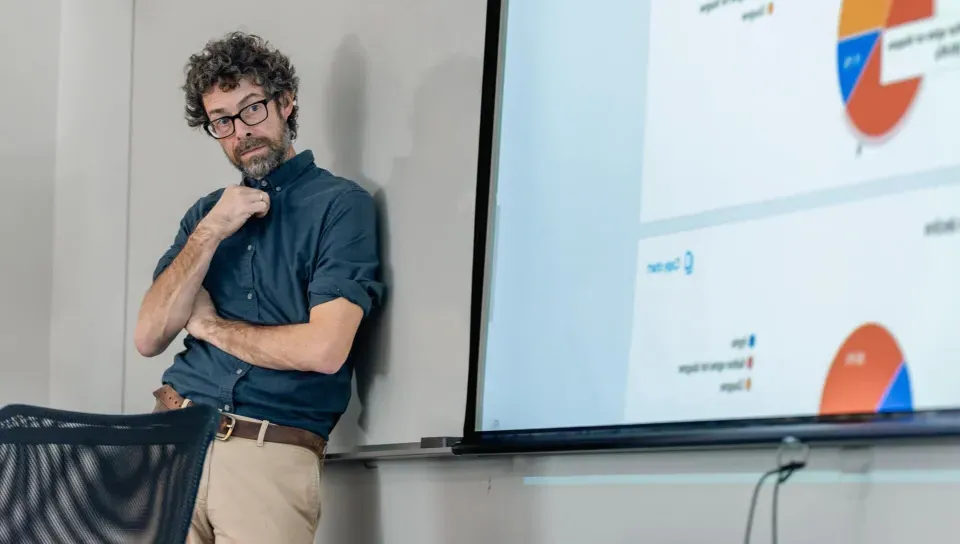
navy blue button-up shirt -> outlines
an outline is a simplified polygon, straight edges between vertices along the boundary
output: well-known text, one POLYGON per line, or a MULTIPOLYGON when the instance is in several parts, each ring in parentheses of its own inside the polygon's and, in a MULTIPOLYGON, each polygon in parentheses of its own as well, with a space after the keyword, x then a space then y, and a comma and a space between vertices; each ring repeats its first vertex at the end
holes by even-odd
MULTIPOLYGON (((244 180, 245 184, 269 192, 271 198, 269 212, 263 219, 251 218, 241 229, 218 245, 203 283, 222 318, 266 326, 307 323, 311 307, 343 296, 360 307, 367 317, 380 303, 385 289, 380 280, 376 209, 371 195, 355 183, 336 176, 316 166, 312 152, 306 151, 287 161, 261 181, 244 180)), ((353 364, 350 358, 336 374, 275 370, 254 366, 190 335, 161 380, 194 402, 213 405, 224 411, 312 431, 326 438, 349 404, 353 364)), ((203 197, 185 214, 174 242, 159 262, 154 273, 155 280, 176 257, 197 225, 219 200, 222 189, 203 197)))

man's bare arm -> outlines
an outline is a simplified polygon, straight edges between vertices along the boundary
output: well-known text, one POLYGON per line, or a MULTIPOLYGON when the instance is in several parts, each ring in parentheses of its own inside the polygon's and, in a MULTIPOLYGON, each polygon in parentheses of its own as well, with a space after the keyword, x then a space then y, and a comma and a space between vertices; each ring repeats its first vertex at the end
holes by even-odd
POLYGON ((242 322, 225 320, 218 316, 207 293, 201 289, 191 318, 187 325, 188 332, 196 338, 207 342, 232 355, 255 366, 279 370, 294 370, 333 374, 342 367, 351 349, 356 332, 363 317, 363 309, 344 298, 338 298, 312 308, 309 323, 277 326, 257 326, 242 322))
POLYGON ((190 318, 193 306, 214 254, 221 241, 232 235, 252 216, 264 216, 269 209, 269 196, 262 191, 242 186, 232 186, 225 189, 218 202, 197 226, 180 252, 167 269, 160 275, 147 292, 142 302, 134 335, 134 342, 138 352, 147 357, 153 357, 163 352, 187 323, 190 318))
POLYGON ((153 357, 163 352, 186 324, 191 314, 193 304, 220 240, 211 230, 199 226, 189 238, 187 243, 167 269, 160 275, 147 292, 142 302, 134 335, 134 342, 138 352, 147 357, 153 357))

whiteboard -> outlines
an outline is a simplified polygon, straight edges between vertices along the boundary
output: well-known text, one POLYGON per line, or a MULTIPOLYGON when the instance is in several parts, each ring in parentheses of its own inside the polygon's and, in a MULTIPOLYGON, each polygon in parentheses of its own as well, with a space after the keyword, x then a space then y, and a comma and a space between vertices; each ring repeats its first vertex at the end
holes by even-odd
MULTIPOLYGON (((185 61, 208 40, 237 28, 262 35, 290 56, 301 77, 299 150, 313 149, 319 166, 358 182, 373 194, 380 210, 387 296, 383 312, 361 331, 356 343, 358 367, 352 404, 331 436, 331 452, 359 446, 419 441, 423 437, 462 435, 467 382, 473 231, 485 2, 430 0, 419 1, 416 12, 429 14, 430 22, 414 15, 407 4, 381 0, 358 3, 345 0, 322 2, 282 0, 265 10, 262 3, 249 0, 194 2, 176 0, 159 3, 140 1, 135 4, 127 309, 127 337, 131 339, 137 311, 158 258, 171 241, 184 211, 199 197, 238 178, 215 142, 185 125, 181 87, 185 61)), ((178 339, 162 356, 146 361, 128 341, 125 355, 124 410, 131 413, 152 408, 151 392, 181 344, 178 339)))

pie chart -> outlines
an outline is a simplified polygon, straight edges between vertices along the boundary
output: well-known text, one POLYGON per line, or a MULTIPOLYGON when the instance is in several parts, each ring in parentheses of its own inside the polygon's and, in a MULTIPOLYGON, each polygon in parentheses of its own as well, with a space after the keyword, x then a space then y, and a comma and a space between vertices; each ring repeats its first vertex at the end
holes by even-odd
POLYGON ((820 415, 879 413, 912 411, 913 407, 911 386, 908 367, 901 350, 895 339, 882 325, 870 323, 858 327, 845 341, 836 354, 825 381, 821 398, 820 415))
POLYGON ((884 34, 887 29, 931 17, 934 13, 934 0, 843 0, 839 21, 837 55, 838 82, 847 117, 860 140, 873 141, 886 139, 898 127, 913 104, 923 78, 917 77, 884 85, 881 78, 884 34))

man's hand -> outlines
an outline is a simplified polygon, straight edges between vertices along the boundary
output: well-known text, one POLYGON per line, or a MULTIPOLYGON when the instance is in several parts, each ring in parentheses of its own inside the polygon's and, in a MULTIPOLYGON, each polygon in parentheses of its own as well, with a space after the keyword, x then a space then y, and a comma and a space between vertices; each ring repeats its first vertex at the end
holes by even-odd
POLYGON ((218 202, 200 222, 198 228, 206 228, 221 240, 228 238, 243 226, 251 216, 263 217, 268 213, 270 206, 270 198, 268 193, 257 189, 238 185, 226 187, 218 202))
POLYGON ((209 329, 211 324, 215 323, 219 318, 216 309, 210 296, 207 290, 201 287, 198 292, 194 301, 191 315, 186 324, 185 328, 188 333, 198 339, 206 340, 206 333, 209 329))

